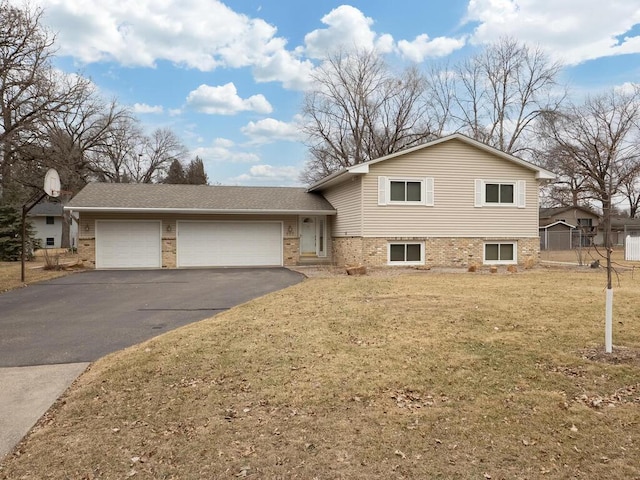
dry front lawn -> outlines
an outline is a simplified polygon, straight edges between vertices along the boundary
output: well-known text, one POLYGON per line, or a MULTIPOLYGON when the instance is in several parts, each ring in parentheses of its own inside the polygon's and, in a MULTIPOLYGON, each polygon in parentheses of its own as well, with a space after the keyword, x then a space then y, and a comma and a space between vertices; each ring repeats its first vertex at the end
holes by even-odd
POLYGON ((603 356, 605 272, 588 269, 565 271, 540 269, 511 275, 423 273, 385 277, 315 278, 100 360, 85 373, 25 441, 0 467, 0 479, 72 479, 197 479, 212 478, 301 479, 493 479, 640 478, 640 277, 624 272, 615 294, 614 355, 603 356))
POLYGON ((59 249, 54 252, 49 253, 46 259, 44 250, 40 250, 36 252, 36 256, 34 260, 25 262, 25 282, 21 282, 21 262, 0 262, 0 293, 22 287, 29 284, 51 279, 66 275, 71 272, 81 268, 78 255, 66 252, 66 250, 59 249), (48 261, 52 269, 45 269, 48 261))

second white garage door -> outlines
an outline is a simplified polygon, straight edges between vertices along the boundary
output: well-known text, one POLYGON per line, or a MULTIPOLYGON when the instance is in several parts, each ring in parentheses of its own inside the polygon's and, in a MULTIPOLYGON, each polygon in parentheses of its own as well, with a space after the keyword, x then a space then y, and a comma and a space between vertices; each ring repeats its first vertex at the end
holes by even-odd
POLYGON ((213 222, 179 221, 177 225, 177 262, 179 267, 232 266, 282 266, 282 224, 278 222, 213 222))

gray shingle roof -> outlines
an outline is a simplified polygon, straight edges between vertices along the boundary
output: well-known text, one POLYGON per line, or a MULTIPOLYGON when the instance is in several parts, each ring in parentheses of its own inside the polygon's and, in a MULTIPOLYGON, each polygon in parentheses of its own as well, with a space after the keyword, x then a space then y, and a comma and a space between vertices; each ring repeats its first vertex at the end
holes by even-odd
POLYGON ((28 216, 63 216, 63 206, 61 203, 51 202, 43 202, 38 204, 37 204, 29 211, 28 216))
POLYGON ((336 213, 333 207, 321 194, 307 193, 305 188, 281 187, 254 187, 232 186, 140 184, 91 183, 86 186, 67 204, 66 209, 82 211, 98 210, 161 211, 179 211, 197 213, 193 210, 200 210, 204 212, 253 212, 257 213, 280 212, 296 213, 311 212, 336 213))

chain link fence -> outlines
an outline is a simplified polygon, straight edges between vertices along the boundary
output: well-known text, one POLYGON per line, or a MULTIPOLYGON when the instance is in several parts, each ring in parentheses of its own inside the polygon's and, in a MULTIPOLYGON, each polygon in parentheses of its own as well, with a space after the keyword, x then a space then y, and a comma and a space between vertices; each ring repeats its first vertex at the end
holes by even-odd
MULTIPOLYGON (((604 262, 606 252, 603 246, 604 241, 601 233, 586 233, 582 230, 577 228, 571 229, 560 225, 553 227, 540 229, 540 260, 555 263, 563 263, 583 265, 588 265, 596 261, 604 262)), ((618 232, 612 232, 611 240, 613 245, 613 259, 624 260, 625 256, 625 238, 629 235, 633 237, 640 237, 640 228, 627 228, 618 232)))

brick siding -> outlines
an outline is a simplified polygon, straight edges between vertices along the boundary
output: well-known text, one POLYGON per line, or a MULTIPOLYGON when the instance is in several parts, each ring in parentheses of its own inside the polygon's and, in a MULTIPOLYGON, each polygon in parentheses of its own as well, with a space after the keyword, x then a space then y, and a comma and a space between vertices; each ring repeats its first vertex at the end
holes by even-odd
POLYGON ((510 238, 506 239, 486 238, 427 238, 405 237, 377 238, 345 237, 335 237, 333 241, 333 259, 337 265, 351 265, 386 266, 388 261, 388 243, 393 242, 425 242, 425 265, 441 267, 466 267, 473 264, 479 265, 483 264, 483 249, 484 243, 494 241, 498 242, 517 241, 518 250, 517 259, 519 264, 523 264, 531 256, 536 264, 539 259, 539 238, 510 238))
POLYGON ((288 237, 283 239, 283 262, 285 266, 290 266, 297 265, 299 260, 299 239, 297 238, 288 237))

